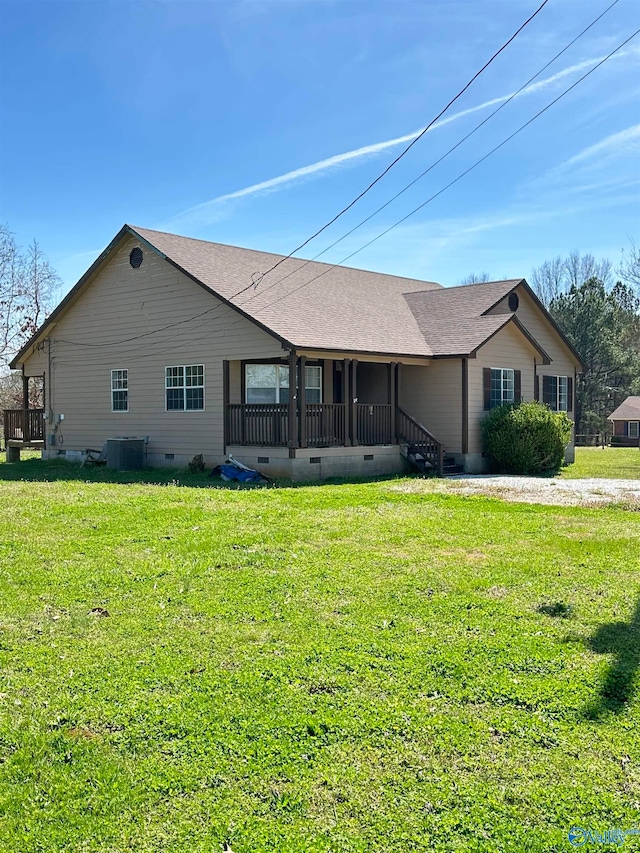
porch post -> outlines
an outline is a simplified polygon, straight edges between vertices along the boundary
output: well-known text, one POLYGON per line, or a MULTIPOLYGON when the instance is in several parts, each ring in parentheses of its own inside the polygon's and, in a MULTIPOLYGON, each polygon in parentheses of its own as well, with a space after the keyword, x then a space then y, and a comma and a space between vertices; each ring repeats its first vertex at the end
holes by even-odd
POLYGON ((389 401, 391 409, 390 413, 391 435, 391 443, 397 443, 396 418, 396 386, 397 364, 398 363, 392 362, 389 365, 389 401))
POLYGON ((468 416, 469 401, 468 386, 468 359, 463 357, 462 362, 462 434, 461 439, 462 451, 463 455, 468 453, 468 437, 469 433, 468 416))
POLYGON ((303 448, 307 447, 307 440, 306 429, 307 425, 306 410, 306 356, 300 356, 299 361, 298 405, 299 421, 299 446, 303 448))
POLYGON ((229 382, 229 360, 223 360, 223 454, 226 454, 226 449, 229 442, 229 399, 230 395, 229 382))
POLYGON ((23 422, 22 426, 23 442, 30 442, 31 438, 28 412, 29 406, 29 376, 24 374, 24 367, 23 370, 22 380, 23 392, 23 422))
POLYGON ((352 360, 351 383, 351 444, 354 446, 358 445, 357 400, 357 372, 358 362, 357 358, 352 360))
POLYGON ((289 393, 288 416, 288 423, 289 439, 288 444, 290 457, 295 458, 295 449, 299 444, 298 440, 297 421, 297 408, 296 377, 298 362, 296 351, 292 349, 289 355, 289 393))
POLYGON ((349 400, 350 394, 349 375, 351 360, 347 358, 343 360, 342 381, 342 399, 344 406, 343 442, 345 447, 350 441, 349 436, 350 410, 349 400))

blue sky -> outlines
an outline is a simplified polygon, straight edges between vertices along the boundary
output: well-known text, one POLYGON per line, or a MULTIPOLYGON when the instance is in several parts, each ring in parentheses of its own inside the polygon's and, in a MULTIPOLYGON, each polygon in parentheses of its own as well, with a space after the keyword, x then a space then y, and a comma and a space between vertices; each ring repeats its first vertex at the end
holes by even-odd
MULTIPOLYGON (((69 288, 125 222, 238 245, 287 254, 355 196, 403 149, 398 140, 423 128, 534 9, 538 0, 155 0, 77 0, 73 2, 0 0, 0 215, 23 244, 36 237, 69 288)), ((485 270, 497 277, 528 276, 533 265, 576 249, 617 260, 630 237, 640 237, 640 36, 501 150, 401 226, 348 261, 350 265, 454 284, 471 272, 485 270)), ((607 6, 611 0, 553 0, 447 114, 448 121, 430 131, 368 196, 300 254, 313 256, 350 229, 432 163, 496 107, 482 106, 516 90, 607 6)), ((321 258, 337 263, 432 195, 534 114, 640 26, 640 2, 622 0, 520 96, 393 204, 321 258)))

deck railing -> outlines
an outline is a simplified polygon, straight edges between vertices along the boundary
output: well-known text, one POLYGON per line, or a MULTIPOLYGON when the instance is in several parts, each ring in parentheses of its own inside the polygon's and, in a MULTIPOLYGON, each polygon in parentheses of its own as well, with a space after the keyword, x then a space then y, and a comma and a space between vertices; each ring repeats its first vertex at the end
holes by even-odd
MULTIPOLYGON (((443 465, 443 445, 427 429, 397 406, 394 413, 390 404, 355 404, 349 429, 345 404, 306 404, 304 428, 296 421, 295 426, 303 440, 303 446, 312 447, 344 446, 351 443, 353 434, 354 443, 365 446, 386 445, 399 441, 415 448, 441 473, 443 465)), ((228 404, 226 412, 227 445, 275 447, 288 445, 290 437, 289 404, 228 404)), ((293 435, 297 443, 299 435, 293 435)))
POLYGON ((289 440, 288 414, 289 410, 288 404, 277 404, 228 404, 226 413, 227 421, 227 443, 233 445, 278 446, 286 446, 289 440))
POLYGON ((365 445, 382 445, 391 444, 394 437, 392 431, 392 408, 390 404, 356 404, 356 433, 358 444, 365 445))
POLYGON ((398 440, 419 451, 422 455, 433 467, 440 476, 443 472, 444 453, 443 444, 421 424, 399 407, 396 408, 396 427, 398 440))
POLYGON ((3 419, 4 441, 19 441, 27 444, 33 442, 43 442, 45 437, 44 409, 15 409, 13 410, 4 410, 3 419))
POLYGON ((305 440, 306 446, 313 447, 341 446, 345 444, 345 404, 306 404, 305 440))

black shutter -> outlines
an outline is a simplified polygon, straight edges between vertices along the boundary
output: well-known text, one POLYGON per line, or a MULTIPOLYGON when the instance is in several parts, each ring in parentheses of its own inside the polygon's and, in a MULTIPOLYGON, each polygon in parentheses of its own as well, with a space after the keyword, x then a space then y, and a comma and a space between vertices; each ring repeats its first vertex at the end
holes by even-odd
POLYGON ((483 383, 484 405, 484 411, 490 410, 491 406, 491 368, 483 368, 483 383))
POLYGON ((551 405, 550 376, 543 376, 543 403, 547 405, 551 405))
POLYGON ((514 370, 514 403, 521 403, 521 370, 514 370))
POLYGON ((573 412, 573 378, 568 376, 567 383, 567 391, 568 395, 567 412, 573 412))
POLYGON ((535 401, 539 401, 540 397, 539 390, 540 392, 539 385, 539 377, 536 373, 534 380, 534 397, 535 401))

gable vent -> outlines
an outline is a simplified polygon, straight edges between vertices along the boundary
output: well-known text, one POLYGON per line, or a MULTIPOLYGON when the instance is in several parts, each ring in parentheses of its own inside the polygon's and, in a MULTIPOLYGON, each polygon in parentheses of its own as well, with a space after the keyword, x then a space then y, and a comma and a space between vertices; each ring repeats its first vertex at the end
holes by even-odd
POLYGON ((143 261, 143 251, 138 247, 136 247, 131 250, 129 257, 130 264, 132 268, 137 269, 142 265, 143 261))
POLYGON ((510 310, 515 312, 518 308, 519 304, 519 299, 518 295, 514 292, 509 294, 508 304, 510 310))

